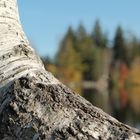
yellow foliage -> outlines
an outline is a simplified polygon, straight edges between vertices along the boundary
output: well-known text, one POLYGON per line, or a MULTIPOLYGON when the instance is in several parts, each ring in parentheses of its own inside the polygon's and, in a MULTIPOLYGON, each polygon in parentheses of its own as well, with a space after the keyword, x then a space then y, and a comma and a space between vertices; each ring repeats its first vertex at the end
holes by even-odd
POLYGON ((80 94, 81 92, 81 86, 80 88, 81 84, 82 76, 81 72, 75 70, 75 69, 68 67, 64 68, 59 68, 58 74, 59 76, 60 81, 61 81, 75 91, 75 92, 80 94))
POLYGON ((56 76, 57 74, 57 67, 55 65, 49 64, 47 66, 47 70, 51 72, 52 74, 56 76))
POLYGON ((131 67, 129 75, 129 82, 132 84, 136 85, 140 85, 140 58, 138 57, 137 57, 132 64, 131 67))
POLYGON ((140 113, 140 108, 139 110, 140 104, 140 57, 137 57, 132 64, 131 67, 129 75, 129 83, 130 83, 133 85, 129 87, 129 94, 130 92, 129 96, 129 99, 133 108, 136 112, 140 113))
POLYGON ((133 109, 138 113, 140 113, 140 107, 139 109, 140 105, 140 86, 133 86, 128 90, 130 90, 129 93, 130 91, 129 98, 130 102, 133 109))

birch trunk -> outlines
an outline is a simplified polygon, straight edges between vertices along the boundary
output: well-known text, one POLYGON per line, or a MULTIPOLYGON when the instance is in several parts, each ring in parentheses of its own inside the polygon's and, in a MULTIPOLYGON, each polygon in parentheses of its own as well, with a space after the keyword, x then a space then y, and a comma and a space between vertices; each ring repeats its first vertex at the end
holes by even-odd
POLYGON ((118 139, 122 140, 126 139, 133 140, 140 140, 140 134, 137 130, 123 124, 110 116, 99 109, 93 106, 87 101, 80 96, 75 94, 69 89, 52 76, 49 72, 45 71, 44 67, 39 57, 38 57, 26 38, 21 26, 18 13, 17 2, 16 0, 0 0, 0 140, 59 140, 63 139, 74 140, 95 140, 93 139, 102 140, 113 140, 118 139))

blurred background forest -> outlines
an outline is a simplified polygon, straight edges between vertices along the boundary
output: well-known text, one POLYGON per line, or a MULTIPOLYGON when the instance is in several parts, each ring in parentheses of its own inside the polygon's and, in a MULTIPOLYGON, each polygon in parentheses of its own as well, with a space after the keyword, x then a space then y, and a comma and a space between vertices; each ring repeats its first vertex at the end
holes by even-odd
POLYGON ((76 92, 76 93, 81 95, 91 102, 92 104, 101 108, 119 120, 132 126, 136 127, 140 129, 140 41, 135 34, 126 34, 121 25, 117 25, 113 40, 109 40, 108 36, 102 29, 100 21, 96 20, 94 24, 93 29, 88 33, 86 29, 83 24, 79 24, 79 27, 75 30, 70 26, 64 36, 60 43, 56 54, 54 58, 50 58, 46 56, 42 58, 46 69, 54 74, 61 81, 76 92))

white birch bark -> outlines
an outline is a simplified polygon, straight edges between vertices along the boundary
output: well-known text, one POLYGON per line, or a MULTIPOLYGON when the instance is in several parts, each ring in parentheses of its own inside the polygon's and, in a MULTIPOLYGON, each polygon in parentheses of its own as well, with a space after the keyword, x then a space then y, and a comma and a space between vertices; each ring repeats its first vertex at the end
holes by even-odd
MULTIPOLYGON (((30 47, 30 45, 22 29, 19 18, 17 5, 17 1, 15 0, 0 0, 0 81, 1 85, 0 86, 2 86, 9 82, 22 76, 28 74, 34 74, 34 71, 42 71, 45 75, 47 71, 44 71, 44 67, 42 64, 42 63, 36 54, 32 47, 30 47)), ((57 83, 58 81, 54 79, 50 79, 51 82, 54 83, 56 82, 57 83)), ((49 76, 50 78, 50 74, 47 73, 49 75, 48 78, 49 76)))
POLYGON ((41 139, 54 140, 66 139, 71 140, 90 140, 94 139, 101 140, 113 140, 117 139, 124 140, 122 139, 136 140, 140 140, 140 134, 137 130, 123 124, 118 121, 105 113, 101 110, 93 106, 87 101, 81 97, 75 94, 56 79, 48 72, 46 72, 42 63, 29 43, 22 29, 18 14, 17 1, 15 0, 0 0, 0 140, 37 140, 41 139))

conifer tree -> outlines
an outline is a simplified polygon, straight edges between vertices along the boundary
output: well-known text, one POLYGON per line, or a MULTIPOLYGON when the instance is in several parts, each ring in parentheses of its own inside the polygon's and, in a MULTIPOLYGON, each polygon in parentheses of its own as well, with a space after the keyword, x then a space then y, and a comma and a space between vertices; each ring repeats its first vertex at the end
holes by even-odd
POLYGON ((121 26, 118 26, 116 30, 115 36, 114 39, 113 49, 114 51, 114 59, 116 60, 120 60, 125 62, 127 58, 125 41, 124 34, 123 30, 121 26))
POLYGON ((94 42, 96 46, 104 48, 105 47, 107 47, 107 36, 106 38, 107 35, 103 33, 99 20, 98 19, 95 23, 91 36, 93 40, 93 42, 94 42))

